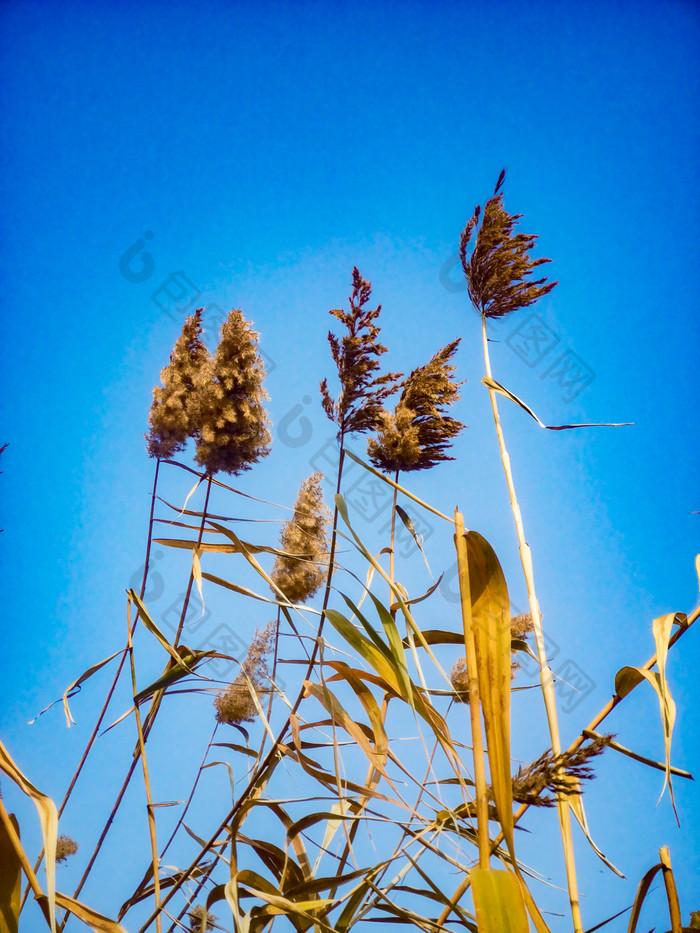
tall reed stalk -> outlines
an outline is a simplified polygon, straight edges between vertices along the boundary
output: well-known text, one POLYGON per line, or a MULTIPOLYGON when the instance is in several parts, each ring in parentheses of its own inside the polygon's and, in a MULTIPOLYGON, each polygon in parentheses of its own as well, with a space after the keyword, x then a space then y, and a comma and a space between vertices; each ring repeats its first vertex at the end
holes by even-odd
MULTIPOLYGON (((520 557, 525 579, 539 665, 540 681, 545 707, 553 753, 556 757, 562 753, 553 676, 547 660, 540 609, 536 594, 531 552, 525 536, 520 508, 515 489, 509 456, 502 428, 495 390, 488 388, 501 458, 508 488, 509 497, 518 539, 520 557)), ((575 933, 583 933, 571 825, 570 809, 567 795, 558 791, 557 802, 572 919, 575 933)), ((482 336, 486 376, 491 380, 492 376, 486 329, 486 316, 482 313, 482 336)))

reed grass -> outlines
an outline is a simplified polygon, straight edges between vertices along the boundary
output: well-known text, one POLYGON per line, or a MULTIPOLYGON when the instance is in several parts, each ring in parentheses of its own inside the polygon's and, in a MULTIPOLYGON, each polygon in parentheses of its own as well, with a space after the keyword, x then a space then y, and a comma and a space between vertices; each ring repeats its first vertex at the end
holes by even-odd
MULTIPOLYGON (((86 803, 74 790, 87 768, 128 655, 131 707, 116 722, 133 717, 138 741, 125 745, 118 727, 105 733, 127 775, 111 811, 95 822, 96 846, 57 835, 53 804, 30 783, 2 746, 0 766, 42 812, 50 869, 44 890, 11 815, 0 800, 0 850, 28 882, 23 902, 8 894, 7 917, 29 923, 31 890, 51 929, 73 927, 75 916, 102 933, 134 931, 234 929, 235 933, 348 931, 389 921, 422 930, 466 929, 476 933, 547 933, 549 928, 533 891, 537 872, 520 861, 514 826, 530 807, 539 819, 558 808, 573 933, 582 931, 570 822, 573 811, 593 847, 581 800, 600 755, 625 754, 639 766, 687 777, 670 762, 672 703, 665 656, 699 615, 666 614, 653 624, 657 653, 644 665, 619 672, 615 695, 567 750, 562 750, 534 575, 499 413, 485 323, 534 304, 555 286, 532 273, 548 260, 530 258, 536 237, 514 232, 518 217, 504 210, 502 173, 492 199, 468 223, 459 245, 471 299, 480 312, 486 381, 529 600, 529 612, 512 618, 506 579, 489 541, 464 525, 469 512, 417 497, 401 474, 443 467, 463 424, 456 415, 462 383, 456 377, 457 338, 405 376, 379 367, 387 348, 379 342, 380 306, 370 308, 372 285, 354 268, 348 310, 331 310, 342 331, 328 336, 339 389, 332 395, 328 378, 321 383, 321 404, 337 431, 338 457, 332 513, 324 506, 319 473, 304 479, 293 505, 264 502, 245 492, 245 474, 271 452, 258 336, 237 308, 230 314, 212 354, 201 339, 201 311, 187 319, 154 394, 146 443, 156 463, 141 591, 127 593, 127 639, 110 688, 60 809, 86 803), (400 519, 431 571, 421 539, 401 504, 405 500, 439 521, 436 535, 456 546, 461 626, 437 603, 439 579, 424 583, 396 546, 400 519), (511 680, 520 675, 516 658, 532 630, 551 747, 533 750, 531 763, 514 769, 510 749, 511 680), (666 762, 654 762, 595 730, 645 678, 659 695, 666 749, 666 762), (250 641, 245 657, 189 647, 181 641, 194 584, 217 591, 250 641), (160 630, 144 597, 153 542, 171 552, 192 551, 184 602, 172 640, 160 630), (388 539, 363 527, 341 493, 346 462, 392 489, 388 539), (114 921, 77 900, 100 855, 106 865, 133 863, 138 871, 114 921), (149 850, 124 854, 106 839, 139 764, 146 807, 149 850), (168 720, 170 698, 177 693, 193 712, 203 700, 212 718, 186 757, 147 739, 168 720), (211 510, 212 491, 260 514, 284 515, 278 540, 269 540, 266 523, 247 526, 245 541, 235 519, 211 510), (204 488, 202 509, 173 506, 157 495, 165 471, 204 488), (70 852, 84 871, 73 897, 53 891, 53 867, 70 852), (178 801, 160 801, 158 788, 166 771, 181 790, 178 801), (367 436, 369 464, 348 448, 359 434, 367 436), (236 669, 223 684, 211 664, 224 658, 236 669), (141 684, 141 657, 163 674, 141 684), (444 654, 464 652, 450 674, 443 669, 444 654), (179 537, 155 537, 159 522, 169 523, 179 537), (181 461, 191 440, 199 470, 181 461), (235 486, 216 477, 221 471, 236 477, 235 486)), ((669 850, 661 846, 658 863, 641 881, 633 916, 640 918, 647 889, 660 871, 664 881, 673 933, 683 930, 669 850)))

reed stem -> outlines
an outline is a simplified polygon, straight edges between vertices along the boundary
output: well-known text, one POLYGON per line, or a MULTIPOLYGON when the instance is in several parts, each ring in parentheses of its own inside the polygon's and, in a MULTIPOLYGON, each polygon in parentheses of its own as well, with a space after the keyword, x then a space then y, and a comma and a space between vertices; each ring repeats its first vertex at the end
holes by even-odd
MULTIPOLYGON (((499 416, 496 393, 489 387, 489 393, 502 463, 504 469, 519 545, 520 556, 525 578, 540 668, 540 680, 549 728, 551 745, 554 755, 561 755, 561 745, 552 672, 547 661, 540 609, 536 594, 531 552, 525 537, 521 513, 515 490, 511 467, 499 416)), ((561 831, 570 904, 574 929, 574 933, 583 933, 574 856, 569 805, 565 795, 557 793, 557 806, 561 831)), ((486 315, 482 313, 482 337, 486 375, 492 378, 486 326, 486 315)))
POLYGON ((158 855, 155 818, 149 776, 144 735, 139 707, 136 698, 138 692, 131 629, 131 601, 127 607, 128 646, 134 702, 134 709, 137 727, 141 761, 143 769, 149 828, 152 852, 155 908, 157 912, 156 917, 156 933, 161 933, 160 900, 160 884, 159 869, 160 861, 158 855))
POLYGON ((481 717, 481 707, 474 632, 472 622, 470 582, 465 528, 462 513, 455 507, 455 534, 454 538, 457 552, 458 572, 468 680, 469 706, 471 725, 477 810, 477 829, 479 860, 479 867, 485 869, 489 867, 490 854, 488 798, 481 717))

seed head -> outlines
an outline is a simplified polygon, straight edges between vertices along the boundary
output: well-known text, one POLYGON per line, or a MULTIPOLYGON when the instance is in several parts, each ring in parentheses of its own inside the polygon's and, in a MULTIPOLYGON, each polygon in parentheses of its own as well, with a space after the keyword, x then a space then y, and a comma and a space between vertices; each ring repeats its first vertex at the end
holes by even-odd
POLYGON ((197 905, 188 914, 190 921, 190 926, 192 933, 204 933, 204 931, 213 929, 214 925, 218 918, 213 914, 207 911, 205 905, 197 905))
POLYGON ((222 327, 221 336, 210 371, 210 378, 204 388, 202 400, 202 417, 197 442, 196 460, 210 475, 220 471, 236 475, 250 468, 269 453, 271 437, 268 427, 270 422, 262 402, 269 397, 263 387, 265 369, 258 351, 257 334, 239 309, 233 309, 222 327))
POLYGON ((167 459, 184 448, 187 439, 197 433, 201 420, 202 389, 211 378, 210 368, 211 362, 209 354, 201 338, 202 328, 201 317, 203 309, 197 309, 193 315, 186 318, 181 335, 176 342, 170 357, 170 362, 161 372, 161 386, 156 386, 153 391, 153 401, 149 415, 149 431, 146 435, 148 456, 167 459))
POLYGON ((381 411, 376 439, 368 440, 368 454, 373 464, 381 470, 390 473, 428 469, 442 461, 454 459, 445 453, 464 426, 461 422, 446 414, 450 406, 459 399, 459 382, 454 380, 455 366, 450 363, 459 343, 458 338, 436 353, 427 364, 412 371, 404 382, 400 398, 393 412, 381 411))
POLYGON ((62 835, 57 838, 56 845, 56 862, 63 862, 70 856, 76 853, 79 847, 75 841, 66 835, 62 835))
POLYGON ((388 349, 377 342, 380 329, 374 322, 380 314, 381 305, 374 310, 364 309, 371 295, 371 283, 363 279, 355 266, 353 270, 353 289, 350 298, 350 312, 337 309, 329 311, 347 328, 347 335, 340 339, 329 331, 328 338, 332 355, 337 367, 341 390, 338 400, 334 401, 329 392, 326 378, 321 382, 322 405, 328 416, 338 427, 338 438, 348 433, 359 433, 374 429, 378 424, 382 410, 382 402, 398 388, 396 381, 400 374, 390 373, 380 376, 374 375, 379 368, 378 357, 388 349))
POLYGON ((503 195, 501 191, 505 178, 505 169, 500 175, 493 196, 486 203, 475 246, 468 259, 467 248, 473 232, 479 223, 482 209, 478 205, 461 235, 459 252, 468 287, 468 294, 475 308, 486 317, 501 317, 516 309, 531 305, 554 288, 557 282, 547 283, 547 277, 532 281, 528 278, 536 267, 551 261, 545 257, 533 261, 528 255, 538 237, 534 235, 512 233, 522 215, 510 215, 503 206, 503 195))
POLYGON ((214 701, 217 721, 221 723, 234 724, 253 721, 258 713, 251 694, 251 688, 259 697, 269 690, 269 675, 266 658, 270 651, 275 637, 277 623, 274 619, 262 629, 257 629, 243 664, 241 672, 228 687, 217 695, 214 701))
POLYGON ((286 556, 277 555, 270 577, 288 599, 294 603, 304 603, 317 592, 325 577, 328 554, 327 528, 330 518, 330 514, 324 503, 321 485, 323 474, 315 473, 303 481, 295 503, 293 517, 283 525, 280 537, 280 548, 286 556))

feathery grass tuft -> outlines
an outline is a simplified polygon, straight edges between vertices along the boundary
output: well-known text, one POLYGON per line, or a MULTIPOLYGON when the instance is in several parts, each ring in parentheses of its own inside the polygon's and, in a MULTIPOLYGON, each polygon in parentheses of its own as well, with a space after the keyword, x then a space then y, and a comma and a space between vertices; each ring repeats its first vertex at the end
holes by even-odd
POLYGON ((558 282, 547 283, 547 277, 534 280, 528 278, 536 267, 551 261, 547 258, 531 259, 528 252, 535 246, 536 235, 513 232, 522 214, 511 215, 504 209, 501 189, 505 180, 505 169, 500 174, 494 194, 486 203, 472 254, 467 259, 467 248, 474 230, 478 227, 481 214, 481 206, 476 207, 460 238, 459 254, 467 283, 469 296, 473 304, 484 316, 490 318, 501 317, 516 309, 531 305, 554 288, 558 282))
POLYGON ((190 926, 192 933, 202 933, 203 930, 212 930, 218 918, 206 909, 205 905, 197 905, 190 911, 188 915, 190 922, 190 926))
POLYGON ((376 467, 388 473, 429 469, 442 461, 455 459, 445 453, 464 426, 460 421, 446 414, 449 407, 459 399, 459 382, 454 380, 455 367, 451 362, 460 341, 459 337, 437 352, 427 364, 412 371, 403 384, 401 395, 393 413, 383 410, 380 415, 376 438, 368 441, 368 457, 376 467))
POLYGON ((273 620, 263 628, 257 630, 242 666, 241 672, 227 688, 216 696, 214 703, 217 721, 221 723, 234 724, 253 721, 258 713, 250 691, 248 679, 258 696, 269 691, 269 675, 266 659, 271 650, 276 631, 277 621, 273 620))
POLYGON ((330 521, 330 512, 324 504, 321 483, 324 474, 316 472, 303 481, 295 504, 293 517, 283 525, 280 537, 280 549, 293 557, 277 556, 270 576, 273 581, 291 602, 304 603, 318 591, 325 577, 328 554, 328 542, 327 527, 330 521))
POLYGON ((79 846, 73 839, 65 835, 62 835, 57 838, 56 845, 56 862, 63 862, 70 856, 75 854, 78 850, 79 846))
POLYGON ((380 314, 381 304, 374 310, 364 308, 371 296, 371 283, 361 277, 358 268, 353 268, 353 289, 350 298, 350 312, 334 309, 330 311, 347 329, 347 336, 340 339, 329 331, 328 338, 333 358, 337 366, 341 389, 338 400, 334 401, 329 392, 326 378, 321 382, 322 405, 328 416, 338 427, 338 437, 350 433, 362 433, 377 427, 383 409, 381 403, 398 389, 397 380, 401 374, 391 373, 380 376, 374 375, 379 368, 378 357, 388 350, 377 341, 380 329, 374 322, 380 314))
POLYGON ((239 309, 233 309, 222 327, 220 340, 211 367, 211 377, 204 389, 202 402, 203 416, 197 441, 196 461, 211 475, 219 471, 236 475, 250 468, 269 453, 271 437, 268 427, 270 422, 262 402, 269 397, 263 387, 265 369, 258 351, 258 335, 239 309))
POLYGON ((590 760, 603 752, 613 736, 607 735, 596 739, 572 752, 568 751, 556 756, 550 749, 529 765, 519 769, 513 780, 513 800, 530 805, 552 807, 556 805, 556 797, 542 795, 545 790, 566 795, 579 794, 578 781, 592 779, 594 775, 590 760))
POLYGON ((153 401, 149 415, 149 431, 146 435, 149 457, 168 459, 183 449, 188 438, 196 434, 201 423, 201 410, 202 388, 210 377, 210 356, 201 338, 202 330, 201 318, 203 309, 199 308, 193 315, 186 318, 181 335, 176 342, 170 357, 170 362, 161 372, 162 386, 156 386, 153 391, 153 401))

